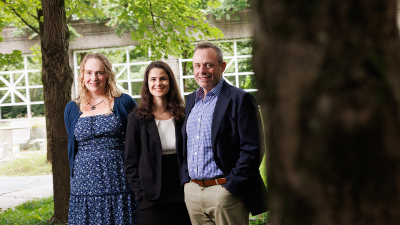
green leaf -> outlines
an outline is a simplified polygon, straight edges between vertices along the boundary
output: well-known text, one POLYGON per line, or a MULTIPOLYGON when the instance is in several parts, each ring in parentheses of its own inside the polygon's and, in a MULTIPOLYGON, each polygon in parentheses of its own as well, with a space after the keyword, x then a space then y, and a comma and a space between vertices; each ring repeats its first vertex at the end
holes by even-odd
POLYGON ((30 49, 33 53, 33 59, 36 63, 37 61, 39 65, 40 64, 42 63, 42 58, 41 47, 37 44, 35 44, 35 45, 30 48, 30 49))
MULTIPOLYGON (((131 33, 132 40, 136 41, 142 46, 138 49, 145 51, 151 50, 151 59, 155 59, 158 57, 181 56, 184 50, 191 46, 191 42, 196 41, 196 37, 201 37, 201 39, 216 39, 224 37, 222 32, 206 22, 206 14, 211 12, 222 15, 229 11, 230 16, 233 11, 242 9, 249 6, 248 0, 136 0, 69 0, 65 2, 66 16, 70 21, 83 19, 92 22, 102 21, 107 19, 107 26, 113 27, 119 37, 127 32, 131 33)), ((31 29, 27 27, 15 13, 16 10, 20 15, 32 27, 38 29, 39 25, 39 21, 34 17, 36 12, 42 8, 41 0, 14 0, 5 2, 0 0, 0 29, 5 26, 14 26, 23 30, 27 28, 31 38, 35 37, 31 29)), ((70 24, 71 41, 80 36, 80 35, 70 24)), ((39 57, 40 51, 39 46, 34 46, 34 54, 39 57)), ((0 59, 4 62, 10 60, 4 56, 0 59)), ((43 16, 38 19, 43 22, 43 16)), ((2 38, 0 35, 0 42, 2 38)))
POLYGON ((12 64, 18 61, 22 61, 23 59, 21 55, 22 52, 18 50, 12 50, 14 51, 10 54, 0 54, 0 67, 7 64, 12 64))
MULTIPOLYGON (((130 1, 127 5, 116 7, 106 7, 116 2, 111 0, 104 0, 103 5, 107 10, 107 14, 110 20, 109 26, 114 25, 120 36, 121 32, 130 31, 132 40, 139 42, 143 49, 150 49, 151 53, 151 59, 161 58, 165 58, 169 55, 176 56, 181 56, 184 48, 196 40, 195 36, 200 35, 204 37, 215 39, 219 38, 223 36, 221 31, 205 22, 205 15, 201 8, 196 7, 202 0, 140 0, 130 1), (186 32, 188 27, 194 27, 193 31, 186 32)), ((214 4, 218 4, 218 0, 215 0, 214 4)))

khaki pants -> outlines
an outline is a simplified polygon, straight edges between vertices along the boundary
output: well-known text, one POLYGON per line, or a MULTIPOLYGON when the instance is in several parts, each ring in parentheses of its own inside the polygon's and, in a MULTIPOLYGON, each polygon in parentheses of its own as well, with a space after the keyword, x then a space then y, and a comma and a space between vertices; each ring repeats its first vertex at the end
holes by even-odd
POLYGON ((217 185, 206 187, 202 187, 195 183, 191 182, 184 185, 185 201, 191 221, 193 225, 248 225, 249 223, 249 211, 243 202, 241 198, 232 194, 221 185, 217 185))

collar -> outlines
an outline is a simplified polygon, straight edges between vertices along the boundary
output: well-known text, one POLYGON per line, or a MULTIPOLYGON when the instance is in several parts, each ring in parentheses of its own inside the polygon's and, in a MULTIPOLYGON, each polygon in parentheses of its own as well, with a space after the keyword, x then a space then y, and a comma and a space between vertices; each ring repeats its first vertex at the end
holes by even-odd
MULTIPOLYGON (((206 95, 209 95, 214 96, 214 95, 218 97, 221 91, 223 83, 224 83, 224 78, 222 78, 218 84, 206 95)), ((202 87, 199 87, 196 92, 196 99, 197 101, 200 97, 202 99, 204 95, 204 91, 202 87)))

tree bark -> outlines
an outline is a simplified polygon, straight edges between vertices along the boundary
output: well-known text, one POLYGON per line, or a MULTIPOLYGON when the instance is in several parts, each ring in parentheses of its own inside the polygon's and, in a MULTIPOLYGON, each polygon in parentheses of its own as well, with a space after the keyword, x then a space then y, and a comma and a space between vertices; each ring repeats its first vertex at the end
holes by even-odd
POLYGON ((257 81, 264 122, 267 126, 268 155, 268 175, 270 216, 272 225, 308 224, 339 225, 378 224, 400 224, 400 123, 399 36, 396 24, 397 10, 396 0, 329 0, 321 1, 255 0, 253 6, 256 15, 255 27, 253 64, 257 81))
POLYGON ((64 122, 64 110, 66 105, 71 99, 71 87, 73 80, 72 71, 69 64, 68 50, 69 46, 69 32, 67 27, 64 0, 53 1, 51 0, 43 0, 42 4, 44 20, 43 23, 43 34, 41 42, 42 58, 42 78, 44 93, 46 123, 47 135, 47 150, 51 152, 52 167, 53 173, 54 205, 54 214, 51 221, 58 222, 67 222, 69 197, 70 193, 69 166, 67 152, 67 134, 64 122))

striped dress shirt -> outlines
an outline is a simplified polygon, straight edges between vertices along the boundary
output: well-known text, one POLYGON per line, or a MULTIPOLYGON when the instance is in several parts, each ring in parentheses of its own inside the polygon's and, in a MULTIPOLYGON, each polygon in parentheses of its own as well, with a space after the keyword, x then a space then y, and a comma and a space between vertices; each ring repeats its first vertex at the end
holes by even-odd
POLYGON ((187 122, 187 157, 189 176, 193 179, 197 179, 201 180, 212 179, 220 175, 224 175, 215 163, 212 150, 211 135, 211 127, 215 106, 223 84, 223 78, 221 81, 207 94, 203 100, 204 93, 203 88, 200 87, 196 92, 196 97, 195 104, 190 113, 187 122))

